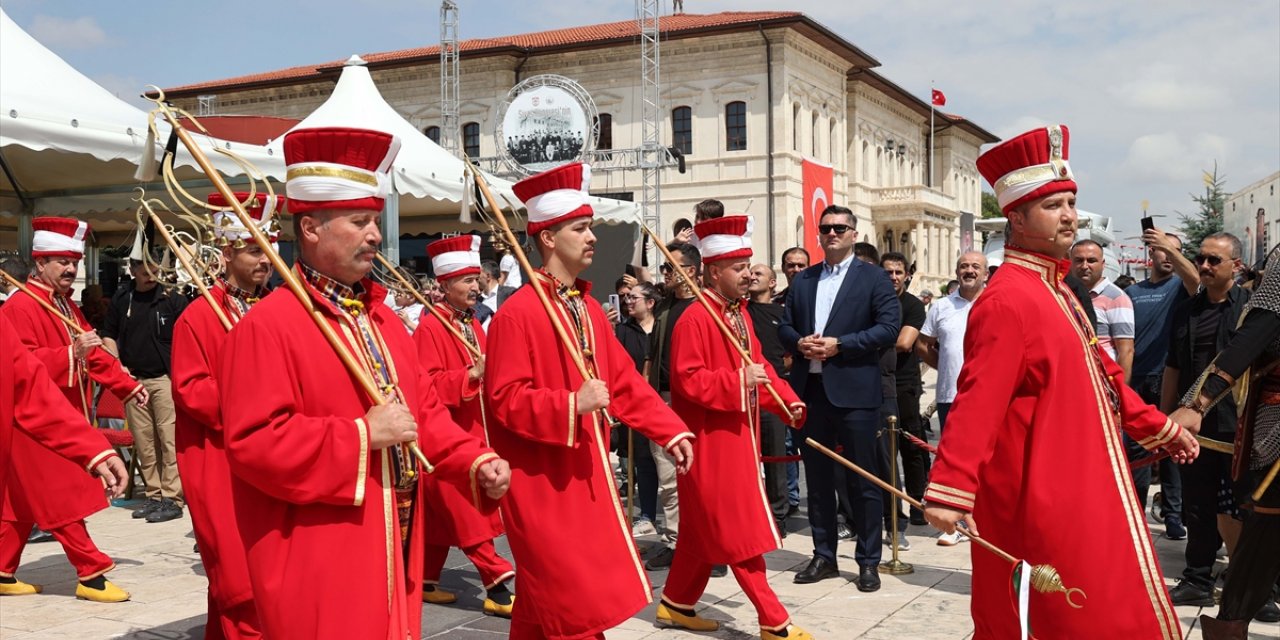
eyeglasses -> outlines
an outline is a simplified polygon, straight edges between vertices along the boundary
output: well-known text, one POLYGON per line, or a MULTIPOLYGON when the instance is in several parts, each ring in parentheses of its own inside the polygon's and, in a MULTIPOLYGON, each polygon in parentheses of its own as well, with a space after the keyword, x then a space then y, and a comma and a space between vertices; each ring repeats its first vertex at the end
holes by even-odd
POLYGON ((1193 263, 1199 265, 1205 262, 1214 267, 1218 266, 1225 260, 1220 256, 1201 254, 1194 256, 1193 263))
MULTIPOLYGON (((665 263, 659 267, 660 271, 669 273, 673 270, 673 266, 669 263, 665 263)), ((683 269, 690 269, 694 267, 691 265, 679 265, 683 269)))
POLYGON ((641 295, 630 294, 625 295, 621 299, 629 302, 638 300, 647 299, 641 295))
POLYGON ((842 235, 854 228, 844 224, 823 224, 818 227, 820 234, 825 235, 833 232, 837 235, 842 235))

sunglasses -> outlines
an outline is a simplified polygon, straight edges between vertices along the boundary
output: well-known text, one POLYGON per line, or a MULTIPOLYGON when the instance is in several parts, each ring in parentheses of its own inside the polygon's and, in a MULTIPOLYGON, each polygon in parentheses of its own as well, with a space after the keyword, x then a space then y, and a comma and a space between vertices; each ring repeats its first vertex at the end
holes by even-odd
POLYGON ((842 235, 851 230, 853 227, 843 224, 821 224, 818 228, 820 234, 825 235, 833 232, 837 235, 842 235))
POLYGON ((1220 256, 1201 254, 1194 256, 1193 263, 1199 265, 1205 262, 1214 267, 1218 266, 1225 260, 1220 256))
MULTIPOLYGON (((666 263, 659 267, 660 271, 665 272, 671 272, 673 269, 672 264, 666 263)), ((691 265, 680 265, 682 269, 690 269, 694 267, 691 265)))

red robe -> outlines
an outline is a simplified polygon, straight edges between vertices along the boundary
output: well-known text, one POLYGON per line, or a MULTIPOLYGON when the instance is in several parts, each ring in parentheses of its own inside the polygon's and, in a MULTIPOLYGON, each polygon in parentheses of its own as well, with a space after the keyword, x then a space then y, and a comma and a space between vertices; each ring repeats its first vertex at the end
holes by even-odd
MULTIPOLYGON (((428 312, 423 312, 414 336, 421 365, 433 382, 440 398, 455 422, 479 441, 488 443, 486 412, 482 400, 482 382, 470 380, 468 370, 474 363, 470 351, 437 319, 428 312)), ((503 534, 501 516, 496 508, 483 513, 476 509, 471 497, 454 485, 428 475, 422 484, 428 523, 425 538, 427 544, 465 548, 490 540, 503 534)), ((485 353, 485 335, 479 321, 470 322, 481 352, 485 353)), ((455 314, 447 304, 440 304, 434 307, 446 317, 453 318, 455 314)))
MULTIPOLYGON (((42 529, 49 530, 84 519, 108 506, 99 480, 84 473, 80 466, 39 445, 21 431, 12 437, 12 465, 8 465, 8 484, 4 497, 3 520, 19 522, 36 522, 42 529)), ((67 400, 81 415, 75 424, 86 430, 95 381, 106 386, 108 391, 127 401, 143 387, 123 371, 118 360, 102 349, 91 350, 83 361, 75 359, 70 329, 26 294, 18 291, 0 309, 0 313, 9 320, 21 340, 46 369, 67 400)), ((28 290, 45 300, 52 301, 52 288, 33 278, 27 282, 28 290)), ((69 302, 73 318, 86 330, 92 329, 77 306, 69 302)))
MULTIPOLYGON (((734 346, 726 339, 704 307, 696 301, 677 321, 672 333, 671 366, 672 408, 698 436, 694 444, 696 462, 688 473, 677 477, 681 517, 679 543, 680 553, 690 553, 706 564, 735 564, 779 548, 781 543, 763 484, 760 467, 760 409, 787 416, 763 387, 748 388, 743 377, 744 365, 734 346)), ((801 402, 789 385, 781 379, 771 365, 764 360, 744 301, 740 312, 753 361, 763 364, 773 386, 788 405, 801 402)), ((734 325, 722 296, 708 290, 707 297, 731 329, 734 325)))
MULTIPOLYGON (((233 476, 233 497, 264 637, 273 639, 366 638, 401 640, 420 636, 423 509, 413 509, 405 561, 387 450, 371 450, 365 416, 371 402, 289 289, 282 287, 263 299, 233 330, 223 348, 218 374, 225 439, 233 476)), ((475 475, 479 465, 497 456, 459 428, 451 419, 417 360, 415 346, 397 316, 382 303, 386 290, 366 279, 360 302, 380 337, 379 345, 404 402, 418 418, 421 449, 441 478, 469 486, 477 504, 483 495, 475 475)), ((370 371, 372 364, 357 342, 354 321, 308 285, 313 302, 358 360, 370 371)))
MULTIPOLYGON (((1034 565, 1046 563, 1056 568, 1066 586, 1082 589, 1087 596, 1082 609, 1071 608, 1062 594, 1030 593, 1030 629, 1042 640, 1090 638, 1136 640, 1173 640, 1181 637, 1178 618, 1170 602, 1128 467, 1121 429, 1150 450, 1176 439, 1182 430, 1125 385, 1122 370, 1099 349, 1090 324, 1067 286, 1061 283, 1069 264, 1009 247, 1003 264, 970 312, 964 346, 966 359, 926 494, 926 501, 972 511, 980 533, 994 544, 1034 565), (1118 394, 1118 414, 1113 410, 1105 379, 1118 394)), ((971 608, 978 640, 1019 637, 1011 564, 974 544, 971 608)))
MULTIPOLYGON (((171 367, 171 377, 176 414, 175 438, 178 464, 202 562, 209 580, 210 597, 225 611, 253 597, 244 547, 240 537, 232 496, 230 467, 228 462, 219 406, 219 394, 216 371, 228 333, 206 299, 202 297, 190 303, 175 323, 171 367)), ((238 309, 220 285, 210 291, 230 320, 238 321, 238 309)), ((254 366, 253 361, 240 363, 241 369, 254 366)))
MULTIPOLYGON (((574 336, 574 324, 546 274, 539 273, 532 283, 513 293, 490 322, 488 353, 503 355, 486 366, 485 391, 492 413, 489 435, 493 447, 512 465, 512 484, 503 508, 507 533, 520 575, 512 628, 535 624, 548 639, 575 638, 596 634, 623 622, 652 601, 651 588, 631 537, 608 458, 609 428, 597 413, 579 417, 574 397, 583 380, 560 341, 532 286, 542 286, 551 298, 563 325, 574 336)), ((580 280, 575 283, 586 305, 585 341, 593 355, 597 375, 608 385, 611 401, 607 411, 665 448, 692 434, 636 371, 635 365, 616 338, 599 303, 587 296, 590 284, 580 280)))
MULTIPOLYGON (((9 467, 11 463, 11 442, 15 432, 20 432, 27 438, 69 460, 75 465, 87 470, 116 453, 103 437, 84 427, 82 416, 72 407, 51 380, 44 366, 19 339, 17 332, 5 317, 0 313, 0 466, 9 467)), ((5 491, 7 473, 0 474, 0 495, 5 491)))

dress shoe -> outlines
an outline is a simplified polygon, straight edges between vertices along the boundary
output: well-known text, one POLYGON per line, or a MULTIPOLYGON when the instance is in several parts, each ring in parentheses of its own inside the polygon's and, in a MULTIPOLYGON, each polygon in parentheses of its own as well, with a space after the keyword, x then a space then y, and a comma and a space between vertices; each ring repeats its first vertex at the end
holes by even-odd
MULTIPOLYGON (((514 594, 510 599, 510 601, 507 605, 500 604, 490 598, 486 598, 483 603, 483 612, 487 615, 509 619, 511 618, 515 600, 514 594)), ((426 593, 424 591, 424 602, 426 593)))
POLYGON ((674 548, 664 546, 657 552, 644 562, 644 566, 646 570, 654 571, 666 569, 670 567, 674 556, 674 548))
POLYGON ((1271 623, 1280 622, 1280 608, 1275 601, 1269 599, 1254 616, 1254 620, 1261 622, 1271 623))
POLYGON ((162 505, 160 499, 147 499, 141 507, 133 511, 131 515, 132 519, 140 519, 145 518, 162 505))
POLYGON ((29 536, 27 542, 29 544, 35 544, 53 541, 56 538, 49 532, 38 528, 34 528, 29 536))
POLYGON ((656 615, 656 619, 659 624, 678 626, 691 631, 702 632, 713 632, 718 630, 719 622, 699 617, 696 613, 692 616, 686 615, 674 609, 667 607, 665 603, 659 603, 656 615))
POLYGON ((815 556, 804 570, 796 574, 793 582, 797 584, 806 584, 815 583, 822 580, 839 576, 839 571, 837 565, 819 556, 815 556))
POLYGON ((114 603, 126 601, 130 599, 130 594, 116 586, 109 581, 105 581, 103 589, 97 589, 86 586, 82 583, 78 583, 76 589, 76 598, 78 599, 104 603, 114 603))
POLYGON ((144 518, 149 523, 157 523, 170 521, 176 519, 181 518, 183 514, 183 508, 174 501, 169 499, 163 499, 160 505, 144 518))
POLYGON ((879 590, 881 586, 881 581, 879 575, 877 566, 873 565, 860 567, 857 585, 858 590, 862 592, 874 592, 879 590))
POLYGON ((782 635, 765 629, 761 629, 761 640, 813 640, 813 636, 808 632, 794 624, 786 626, 786 635, 782 635))
POLYGON ((0 596, 12 596, 33 595, 41 593, 43 589, 41 585, 26 583, 21 581, 17 581, 12 583, 0 583, 0 596))
POLYGON ((430 588, 424 587, 422 594, 422 599, 424 603, 442 605, 455 603, 458 597, 452 592, 445 590, 438 586, 430 586, 430 588))
POLYGON ((1203 613, 1200 617, 1200 624, 1203 640, 1247 640, 1249 621, 1228 621, 1220 620, 1203 613))
POLYGON ((714 578, 725 577, 728 573, 728 569, 727 565, 721 565, 713 565, 711 571, 710 576, 714 578))
POLYGON ((1206 588, 1184 579, 1169 591, 1171 602, 1176 606, 1187 606, 1212 607, 1216 605, 1212 588, 1206 588))

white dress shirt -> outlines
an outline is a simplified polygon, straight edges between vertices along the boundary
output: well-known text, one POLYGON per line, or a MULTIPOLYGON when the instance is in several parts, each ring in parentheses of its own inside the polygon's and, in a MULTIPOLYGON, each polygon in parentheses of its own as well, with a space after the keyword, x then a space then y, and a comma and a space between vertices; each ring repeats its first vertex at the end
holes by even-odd
MULTIPOLYGON (((830 314, 845 277, 855 257, 852 251, 847 258, 834 266, 824 261, 822 271, 817 285, 815 301, 814 320, 815 333, 820 336, 828 323, 830 314)), ((810 359, 809 373, 821 373, 823 364, 821 360, 810 359)))

